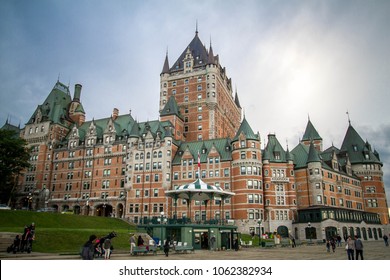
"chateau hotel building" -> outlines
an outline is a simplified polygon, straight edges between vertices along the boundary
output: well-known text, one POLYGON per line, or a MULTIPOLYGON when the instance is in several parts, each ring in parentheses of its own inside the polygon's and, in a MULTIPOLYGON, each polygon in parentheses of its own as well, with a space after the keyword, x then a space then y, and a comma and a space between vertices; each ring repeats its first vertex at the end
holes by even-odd
MULTIPOLYGON (((171 66, 166 55, 160 78, 159 109, 159 119, 151 121, 136 121, 131 114, 120 114, 116 108, 108 118, 87 120, 81 100, 81 85, 76 83, 72 99, 69 87, 58 81, 42 104, 38 105, 20 134, 32 149, 30 168, 19 177, 18 187, 20 195, 14 203, 16 208, 27 207, 34 209, 53 207, 59 212, 70 210, 79 215, 111 216, 139 224, 161 217, 162 211, 168 218, 187 219, 193 221, 226 221, 237 226, 241 233, 277 232, 283 236, 293 235, 299 239, 322 239, 328 236, 357 234, 368 240, 381 238, 389 221, 381 161, 378 153, 357 132, 350 123, 341 147, 331 147, 324 149, 321 137, 309 119, 306 125, 305 132, 297 146, 291 150, 283 148, 274 134, 269 135, 263 149, 259 133, 255 132, 242 114, 242 110, 237 93, 233 91, 231 80, 211 46, 207 49, 196 32, 192 40, 171 66), (165 192, 195 181, 199 176, 203 182, 236 194, 228 199, 202 202, 181 199, 175 200, 165 195, 165 192), (201 167, 198 172, 198 154, 201 167)), ((12 126, 7 122, 3 129, 12 126)))

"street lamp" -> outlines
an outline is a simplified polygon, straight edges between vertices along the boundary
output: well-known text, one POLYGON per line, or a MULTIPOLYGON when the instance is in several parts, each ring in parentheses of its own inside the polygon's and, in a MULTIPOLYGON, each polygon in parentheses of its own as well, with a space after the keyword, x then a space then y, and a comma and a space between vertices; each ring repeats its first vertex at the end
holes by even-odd
POLYGON ((28 198, 28 210, 31 210, 32 206, 32 195, 33 194, 29 193, 28 198))
POLYGON ((262 219, 260 219, 258 220, 259 228, 259 246, 261 246, 262 233, 261 230, 262 219))
POLYGON ((309 233, 308 231, 309 234, 310 242, 312 242, 311 225, 310 221, 309 223, 308 221, 308 229, 309 233))

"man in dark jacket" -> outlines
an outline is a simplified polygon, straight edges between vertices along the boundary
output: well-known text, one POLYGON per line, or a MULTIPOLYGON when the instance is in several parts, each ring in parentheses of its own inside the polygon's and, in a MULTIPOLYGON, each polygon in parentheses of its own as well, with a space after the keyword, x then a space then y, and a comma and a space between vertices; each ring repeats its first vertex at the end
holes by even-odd
POLYGON ((355 250, 356 256, 355 254, 356 258, 354 259, 358 260, 359 258, 359 254, 361 258, 362 261, 363 259, 363 244, 362 242, 356 234, 355 236, 355 250))

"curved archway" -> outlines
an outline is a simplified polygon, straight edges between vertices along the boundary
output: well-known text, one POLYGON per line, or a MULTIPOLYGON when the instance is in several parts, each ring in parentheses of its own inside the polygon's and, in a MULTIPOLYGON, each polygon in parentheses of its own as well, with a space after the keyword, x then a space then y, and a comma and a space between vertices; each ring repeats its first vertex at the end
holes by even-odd
POLYGON ((345 225, 342 229, 343 233, 343 237, 345 241, 346 240, 348 235, 348 230, 346 226, 345 225))
POLYGON ((95 215, 97 216, 110 217, 112 213, 113 209, 113 207, 111 205, 107 204, 99 204, 101 205, 97 205, 95 209, 95 215))
POLYGON ((374 239, 377 240, 378 240, 377 229, 375 228, 373 228, 374 239))
POLYGON ((287 227, 285 226, 279 226, 277 229, 277 233, 283 238, 288 238, 289 236, 289 232, 287 227))
POLYGON ((333 226, 329 226, 325 228, 325 233, 326 239, 330 239, 333 238, 337 236, 337 228, 333 226))
POLYGON ((349 230, 349 234, 352 238, 353 237, 355 236, 355 232, 353 227, 350 227, 349 230))
POLYGON ((79 215, 81 213, 81 209, 80 205, 76 205, 73 207, 74 213, 75 214, 79 215))
POLYGON ((124 212, 124 207, 122 203, 119 203, 116 208, 116 217, 121 218, 123 218, 124 212))
POLYGON ((367 231, 365 227, 363 227, 362 230, 362 235, 364 240, 367 240, 367 231))
POLYGON ((357 227, 356 230, 356 234, 360 239, 362 235, 361 236, 361 231, 359 227, 357 227))

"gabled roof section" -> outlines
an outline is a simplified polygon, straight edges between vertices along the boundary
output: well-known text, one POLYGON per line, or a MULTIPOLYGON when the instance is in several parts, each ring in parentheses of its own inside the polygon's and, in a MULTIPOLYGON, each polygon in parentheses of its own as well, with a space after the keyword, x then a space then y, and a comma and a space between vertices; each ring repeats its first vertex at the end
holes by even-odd
POLYGON ((318 140, 322 140, 322 139, 310 120, 309 119, 303 136, 302 141, 318 140))
POLYGON ((350 160, 351 164, 360 163, 378 163, 382 164, 379 158, 371 148, 371 145, 367 142, 364 141, 354 128, 350 124, 348 128, 341 147, 341 153, 347 153, 350 160))
POLYGON ((198 35, 198 32, 196 32, 194 37, 190 43, 185 49, 180 56, 169 70, 171 72, 179 71, 184 69, 183 61, 186 55, 188 49, 189 49, 194 59, 194 68, 201 66, 205 66, 208 63, 209 59, 209 55, 204 45, 201 41, 198 35))
POLYGON ((226 148, 230 146, 229 139, 225 138, 221 139, 214 139, 202 141, 190 142, 185 142, 181 143, 177 151, 172 163, 176 165, 181 164, 181 160, 184 153, 187 149, 191 153, 194 160, 195 160, 193 164, 197 164, 197 157, 199 151, 200 159, 201 163, 206 163, 209 153, 212 149, 216 149, 220 156, 221 161, 232 160, 231 153, 231 149, 226 148), (206 152, 202 153, 205 148, 206 152))
POLYGON ((69 105, 72 101, 69 90, 68 86, 65 85, 58 81, 57 81, 51 92, 42 104, 38 106, 34 113, 29 120, 28 123, 35 123, 39 118, 39 121, 50 121, 54 123, 63 123, 64 120, 67 119, 68 109, 69 105))
POLYGON ((294 164, 296 169, 298 169, 303 168, 307 166, 307 162, 309 151, 309 147, 303 144, 304 143, 300 143, 290 152, 293 154, 294 158, 294 164))
POLYGON ((235 136, 232 141, 236 141, 239 140, 239 136, 240 136, 242 132, 246 137, 246 139, 255 140, 259 140, 258 135, 254 133, 252 129, 247 121, 245 117, 244 118, 235 136))
POLYGON ((286 152, 285 151, 274 134, 269 134, 268 137, 268 142, 264 150, 265 155, 266 153, 267 159, 271 162, 287 162, 286 152))
POLYGON ((5 124, 0 129, 1 130, 5 130, 12 131, 14 133, 15 137, 18 137, 20 133, 21 129, 20 130, 20 125, 18 126, 13 125, 10 123, 9 123, 8 119, 7 119, 5 124))
POLYGON ((182 119, 183 119, 180 113, 179 108, 176 101, 175 97, 172 94, 168 100, 168 101, 165 105, 160 114, 160 116, 164 116, 175 115, 182 119))
POLYGON ((334 154, 338 155, 340 151, 338 148, 333 145, 332 146, 325 150, 321 153, 321 157, 324 161, 328 161, 332 160, 333 156, 333 154, 334 154))

